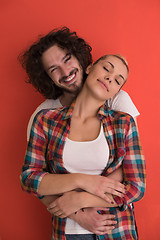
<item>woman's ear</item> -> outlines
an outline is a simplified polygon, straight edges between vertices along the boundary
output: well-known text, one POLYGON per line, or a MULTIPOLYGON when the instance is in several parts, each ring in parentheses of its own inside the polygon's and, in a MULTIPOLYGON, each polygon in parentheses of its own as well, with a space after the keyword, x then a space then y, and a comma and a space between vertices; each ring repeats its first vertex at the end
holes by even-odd
POLYGON ((92 67, 92 64, 90 64, 86 69, 85 73, 86 71, 86 74, 89 74, 92 67))

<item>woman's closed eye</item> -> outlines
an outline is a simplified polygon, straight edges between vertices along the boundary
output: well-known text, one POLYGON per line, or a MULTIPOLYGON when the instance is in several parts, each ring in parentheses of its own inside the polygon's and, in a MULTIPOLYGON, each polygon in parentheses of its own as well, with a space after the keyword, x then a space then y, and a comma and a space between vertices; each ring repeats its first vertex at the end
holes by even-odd
POLYGON ((115 80, 118 85, 120 85, 120 83, 116 78, 115 80))
POLYGON ((109 69, 104 66, 103 68, 108 72, 109 72, 109 69))

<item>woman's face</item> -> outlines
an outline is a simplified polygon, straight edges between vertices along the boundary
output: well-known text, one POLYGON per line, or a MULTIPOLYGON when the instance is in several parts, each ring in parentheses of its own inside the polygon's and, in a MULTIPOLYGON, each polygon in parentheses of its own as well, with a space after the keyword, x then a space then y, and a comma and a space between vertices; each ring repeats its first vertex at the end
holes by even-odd
POLYGON ((128 75, 128 72, 126 67, 122 61, 118 58, 114 56, 107 56, 105 59, 101 60, 96 64, 89 67, 88 68, 86 72, 88 76, 85 83, 88 88, 88 90, 92 92, 95 96, 95 97, 100 99, 101 100, 106 100, 113 97, 121 88, 127 79, 128 75))

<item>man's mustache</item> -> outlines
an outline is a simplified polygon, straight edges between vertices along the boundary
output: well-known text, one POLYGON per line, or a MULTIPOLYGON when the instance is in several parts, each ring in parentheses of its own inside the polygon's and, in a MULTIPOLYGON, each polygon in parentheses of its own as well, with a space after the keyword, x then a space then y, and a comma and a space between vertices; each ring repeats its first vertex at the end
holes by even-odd
POLYGON ((60 83, 64 81, 72 75, 78 71, 78 68, 73 69, 71 72, 70 72, 68 76, 63 76, 59 81, 60 83))

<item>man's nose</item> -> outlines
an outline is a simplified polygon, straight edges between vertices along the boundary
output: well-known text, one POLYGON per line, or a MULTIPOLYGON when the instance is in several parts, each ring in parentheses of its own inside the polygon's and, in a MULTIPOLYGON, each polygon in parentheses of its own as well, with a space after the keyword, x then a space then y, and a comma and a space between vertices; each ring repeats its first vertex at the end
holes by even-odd
POLYGON ((66 67, 61 67, 60 72, 62 77, 67 76, 68 77, 70 73, 70 70, 66 67))

